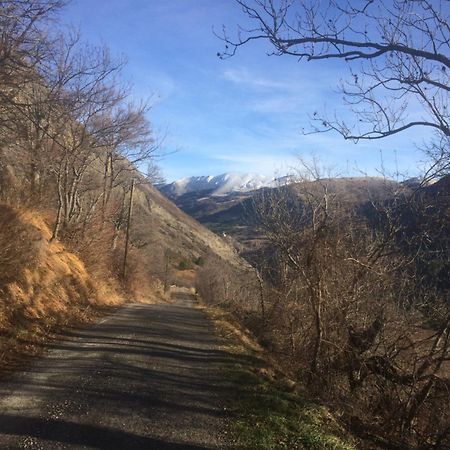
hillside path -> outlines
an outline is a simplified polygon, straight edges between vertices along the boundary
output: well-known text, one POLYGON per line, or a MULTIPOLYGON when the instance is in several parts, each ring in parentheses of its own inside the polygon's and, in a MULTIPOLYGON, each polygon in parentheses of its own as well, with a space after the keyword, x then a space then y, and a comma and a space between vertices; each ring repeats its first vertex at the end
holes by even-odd
POLYGON ((72 330, 50 344, 46 356, 32 363, 32 367, 9 380, 0 382, 0 449, 121 449, 159 449, 163 450, 227 448, 227 412, 223 405, 232 388, 220 372, 228 356, 219 350, 212 326, 202 311, 193 307, 191 297, 184 293, 174 294, 175 303, 162 305, 131 304, 119 310, 96 325, 72 330))

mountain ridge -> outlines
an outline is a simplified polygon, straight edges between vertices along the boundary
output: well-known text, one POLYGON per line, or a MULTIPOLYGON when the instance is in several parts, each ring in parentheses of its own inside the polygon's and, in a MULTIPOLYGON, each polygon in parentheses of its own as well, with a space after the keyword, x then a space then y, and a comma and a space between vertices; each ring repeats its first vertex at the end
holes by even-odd
POLYGON ((235 192, 247 192, 257 190, 266 187, 274 187, 280 182, 276 178, 258 174, 250 173, 227 172, 216 176, 209 175, 186 177, 174 181, 170 183, 157 185, 157 187, 162 193, 170 198, 175 198, 188 193, 195 192, 207 191, 209 196, 215 196, 226 195, 235 192))

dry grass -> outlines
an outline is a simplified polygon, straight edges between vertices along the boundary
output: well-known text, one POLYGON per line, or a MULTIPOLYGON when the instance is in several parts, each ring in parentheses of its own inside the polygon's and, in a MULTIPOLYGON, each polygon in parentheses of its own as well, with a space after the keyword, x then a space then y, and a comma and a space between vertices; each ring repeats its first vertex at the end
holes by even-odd
POLYGON ((196 270, 180 270, 174 269, 171 274, 170 279, 171 284, 177 285, 182 287, 191 288, 195 287, 196 277, 196 270))
POLYGON ((164 292, 164 286, 161 280, 155 279, 150 279, 146 278, 144 283, 140 283, 138 279, 134 280, 129 287, 129 292, 128 296, 131 301, 146 304, 155 304, 168 303, 171 301, 170 294, 164 292))
POLYGON ((245 263, 236 253, 228 242, 194 220, 194 219, 183 212, 154 188, 150 186, 143 186, 139 188, 148 196, 152 203, 152 212, 151 216, 158 230, 158 242, 163 243, 165 248, 170 250, 184 259, 192 261, 199 256, 203 256, 209 252, 219 255, 232 265, 239 266, 245 263))
POLYGON ((83 246, 78 249, 80 256, 70 251, 59 241, 51 241, 51 231, 41 213, 16 208, 0 203, 0 370, 22 360, 24 356, 37 354, 43 348, 40 344, 51 336, 51 332, 62 327, 91 322, 127 301, 151 304, 169 302, 168 296, 164 291, 163 283, 159 279, 149 277, 140 253, 133 247, 130 252, 128 276, 121 287, 115 265, 118 259, 109 249, 107 233, 93 233, 93 237, 87 236, 83 246))
POLYGON ((79 257, 65 249, 61 243, 56 241, 51 242, 51 231, 39 214, 31 211, 24 211, 0 204, 0 262, 1 266, 0 279, 0 365, 3 366, 20 353, 32 354, 37 352, 37 343, 41 342, 50 331, 56 327, 93 320, 103 308, 119 306, 123 301, 123 297, 119 295, 110 281, 92 277, 79 257))
POLYGON ((235 388, 235 398, 231 398, 229 407, 233 410, 231 425, 231 431, 235 441, 233 448, 245 450, 262 449, 278 449, 295 450, 306 449, 315 450, 334 449, 351 450, 356 448, 355 441, 338 420, 325 407, 307 399, 302 391, 277 368, 249 331, 236 323, 228 313, 218 308, 202 306, 213 321, 217 332, 221 339, 221 349, 230 355, 229 363, 224 366, 223 371, 235 388))
POLYGON ((230 349, 230 342, 234 342, 236 344, 235 349, 238 352, 251 352, 262 353, 263 349, 249 330, 238 324, 237 320, 234 320, 231 314, 218 307, 207 306, 203 303, 200 303, 201 306, 213 321, 217 330, 227 343, 227 348, 230 349))

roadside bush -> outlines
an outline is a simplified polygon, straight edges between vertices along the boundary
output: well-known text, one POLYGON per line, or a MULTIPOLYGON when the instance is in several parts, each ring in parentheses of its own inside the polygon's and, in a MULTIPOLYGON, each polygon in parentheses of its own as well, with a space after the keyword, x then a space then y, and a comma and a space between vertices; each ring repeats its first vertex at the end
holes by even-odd
POLYGON ((26 213, 4 204, 0 204, 0 289, 5 284, 17 278, 23 269, 31 267, 37 262, 42 254, 44 240, 50 238, 47 231, 47 227, 39 217, 38 215, 32 212, 26 213))
MULTIPOLYGON (((415 263, 426 251, 423 244, 412 254, 404 249, 417 240, 417 234, 405 233, 404 219, 395 213, 400 201, 406 207, 411 199, 401 198, 394 204, 374 204, 372 214, 380 214, 377 227, 366 216, 356 215, 344 198, 329 194, 325 179, 306 191, 294 192, 285 190, 273 197, 260 198, 256 206, 260 228, 269 243, 258 272, 228 266, 224 261, 209 257, 199 272, 198 291, 207 302, 227 308, 237 320, 249 327, 287 372, 305 385, 312 394, 336 405, 356 432, 383 445, 399 448, 446 448, 450 423, 450 298, 447 290, 423 282, 422 268, 415 263)), ((433 236, 438 239, 439 229, 432 225, 429 231, 421 229, 422 237, 433 236)), ((448 258, 445 250, 433 258, 448 258)))
POLYGON ((190 263, 188 261, 184 260, 183 260, 179 262, 178 266, 178 270, 188 270, 192 268, 190 263))

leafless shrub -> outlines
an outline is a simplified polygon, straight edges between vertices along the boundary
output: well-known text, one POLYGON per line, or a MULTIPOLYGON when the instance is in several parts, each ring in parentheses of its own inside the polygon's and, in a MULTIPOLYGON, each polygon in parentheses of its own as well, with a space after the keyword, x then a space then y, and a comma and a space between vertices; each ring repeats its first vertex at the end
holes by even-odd
POLYGON ((264 192, 255 199, 254 209, 260 229, 270 245, 259 265, 264 278, 261 298, 257 274, 226 267, 222 261, 210 259, 200 273, 199 292, 209 301, 226 307, 254 331, 290 374, 306 383, 311 391, 344 410, 349 422, 364 435, 376 436, 379 442, 391 442, 398 446, 437 448, 447 439, 450 371, 450 309, 448 285, 439 284, 435 272, 430 272, 432 260, 438 267, 448 261, 443 224, 448 222, 448 208, 430 215, 430 202, 415 193, 407 195, 399 189, 389 201, 380 199, 367 202, 367 208, 355 209, 355 203, 332 188, 330 179, 322 176, 316 167, 309 167, 309 179, 294 186, 264 192), (428 221, 419 220, 421 227, 415 228, 415 214, 428 213, 428 221))

